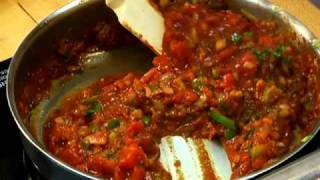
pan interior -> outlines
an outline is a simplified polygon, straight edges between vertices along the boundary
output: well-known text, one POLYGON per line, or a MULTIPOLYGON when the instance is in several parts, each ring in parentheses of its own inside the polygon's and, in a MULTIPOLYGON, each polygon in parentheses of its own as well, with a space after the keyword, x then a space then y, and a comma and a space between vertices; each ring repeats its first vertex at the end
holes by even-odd
POLYGON ((106 51, 100 51, 92 53, 89 53, 84 56, 85 60, 84 70, 81 73, 71 77, 66 83, 61 83, 61 79, 58 79, 51 83, 54 85, 52 86, 50 97, 40 102, 34 109, 31 114, 30 121, 30 125, 34 132, 33 133, 37 140, 44 146, 43 137, 43 130, 44 124, 47 118, 50 111, 58 107, 62 99, 66 96, 97 81, 99 78, 110 75, 123 74, 130 72, 141 74, 147 71, 151 66, 152 57, 154 56, 152 52, 144 47, 140 45, 135 45, 133 46, 128 46, 117 49, 106 51))
MULTIPOLYGON (((50 97, 42 101, 31 113, 31 126, 35 131, 34 136, 43 148, 44 147, 43 136, 43 125, 50 111, 57 107, 63 98, 69 94, 89 85, 105 75, 113 75, 117 73, 124 73, 129 72, 144 73, 151 65, 151 60, 154 55, 147 49, 141 46, 127 46, 119 49, 115 49, 108 51, 101 51, 85 55, 86 62, 84 71, 80 74, 71 77, 67 82, 61 85, 59 78, 51 83, 55 85, 50 92, 50 97)), ((276 9, 272 10, 272 6, 264 1, 254 0, 227 0, 228 3, 231 9, 237 11, 237 12, 248 13, 258 19, 274 19, 284 29, 292 28, 306 40, 310 43, 314 37, 307 29, 294 19, 291 19, 276 9)), ((19 85, 19 79, 23 79, 27 71, 19 71, 24 67, 35 64, 36 59, 41 59, 36 54, 43 45, 44 39, 39 38, 32 41, 33 45, 37 44, 38 46, 25 50, 28 43, 24 41, 24 45, 20 51, 21 57, 17 55, 15 61, 20 63, 18 77, 15 77, 15 86, 21 89, 24 85, 19 85), (35 54, 30 57, 26 58, 28 53, 35 54)), ((94 21, 101 20, 100 16, 104 16, 105 7, 101 6, 101 2, 91 4, 91 11, 89 7, 87 14, 95 15, 94 21)), ((55 29, 67 29, 72 26, 69 22, 64 24, 64 28, 58 28, 59 24, 48 24, 51 26, 55 26, 55 29)), ((78 22, 87 15, 85 14, 81 14, 73 17, 78 22)), ((77 25, 75 29, 82 29, 83 23, 77 25)), ((92 18, 88 18, 87 22, 93 22, 92 18)), ((68 31, 71 36, 76 31, 68 31)), ((46 32, 46 34, 59 34, 62 36, 61 33, 50 33, 46 32)), ((54 39, 59 38, 58 35, 54 35, 54 39)), ((314 131, 312 137, 316 132, 319 126, 314 131)), ((302 145, 294 153, 301 149, 302 145)), ((18 97, 15 102, 19 102, 18 97)), ((282 158, 287 160, 287 157, 282 158)), ((271 166, 272 167, 276 166, 276 164, 271 166)), ((262 171, 269 169, 268 168, 260 171, 262 171)), ((252 178, 256 173, 251 176, 252 178)))
MULTIPOLYGON (((116 73, 134 72, 138 71, 142 73, 148 69, 151 65, 151 60, 153 55, 151 51, 141 46, 136 46, 134 47, 125 47, 108 51, 94 52, 85 56, 87 62, 85 70, 80 74, 72 77, 67 83, 60 87, 59 86, 61 80, 57 79, 51 83, 56 86, 50 92, 50 97, 41 101, 31 113, 31 129, 34 131, 33 134, 39 142, 43 145, 42 134, 42 126, 50 110, 58 106, 61 99, 66 95, 76 90, 89 85, 103 76, 118 74, 116 73)), ((227 3, 230 9, 243 14, 249 18, 275 20, 284 31, 291 29, 295 30, 299 36, 310 42, 313 40, 313 35, 294 19, 291 19, 284 14, 272 5, 265 1, 253 0, 227 0, 227 3)), ((82 27, 95 21, 99 21, 107 16, 114 20, 114 14, 112 14, 111 10, 101 5, 103 1, 98 1, 94 3, 86 10, 82 7, 81 11, 89 11, 87 12, 75 13, 69 18, 65 17, 60 24, 69 30, 62 33, 58 23, 49 23, 56 35, 51 38, 55 39, 59 39, 58 33, 62 36, 70 35, 71 36, 76 36, 81 28, 82 27), (90 14, 89 18, 84 20, 84 24, 74 20, 86 16, 86 14, 90 14), (97 15, 91 17, 93 12, 98 11, 97 15), (71 27, 71 22, 76 23, 75 27, 71 27)), ((31 44, 36 48, 28 49, 29 53, 26 53, 27 58, 20 63, 25 67, 34 64, 31 60, 34 59, 42 59, 36 56, 36 53, 43 50, 43 38, 47 38, 48 30, 41 30, 41 35, 36 35, 40 37, 31 44)), ((17 78, 17 89, 22 89, 23 85, 21 83, 29 68, 23 68, 19 67, 21 70, 17 78)))

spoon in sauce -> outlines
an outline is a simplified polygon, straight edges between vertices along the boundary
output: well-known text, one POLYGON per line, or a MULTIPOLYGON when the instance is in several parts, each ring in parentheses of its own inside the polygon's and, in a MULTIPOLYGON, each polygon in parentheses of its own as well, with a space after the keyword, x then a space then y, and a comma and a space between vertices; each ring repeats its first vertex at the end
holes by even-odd
MULTIPOLYGON (((217 141, 213 141, 205 139, 199 139, 187 138, 179 136, 168 136, 162 138, 159 145, 160 151, 160 161, 164 168, 170 173, 173 180, 178 179, 192 180, 197 179, 218 179, 222 180, 226 179, 230 179, 232 171, 228 157, 221 143, 217 141)), ((154 8, 148 0, 105 0, 107 6, 113 10, 117 16, 120 24, 133 34, 142 42, 159 55, 163 53, 162 42, 165 30, 164 18, 160 12, 154 8)))

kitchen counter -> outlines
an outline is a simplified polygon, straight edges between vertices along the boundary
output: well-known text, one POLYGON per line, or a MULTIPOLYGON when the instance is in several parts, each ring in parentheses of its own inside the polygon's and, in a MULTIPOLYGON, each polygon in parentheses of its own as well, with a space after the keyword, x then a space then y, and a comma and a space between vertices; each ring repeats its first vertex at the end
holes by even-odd
MULTIPOLYGON (((73 0, 0 0, 0 19, 3 24, 0 29, 0 61, 10 58, 14 53, 21 42, 31 29, 39 23, 43 19, 55 10, 69 2, 73 0)), ((318 37, 320 37, 320 9, 313 5, 311 3, 309 0, 270 0, 270 1, 294 15, 312 30, 313 33, 318 37)))
POLYGON ((31 31, 34 26, 51 13, 60 7, 71 1, 72 0, 0 0, 0 19, 2 23, 0 30, 0 61, 10 58, 14 53, 21 42, 27 34, 31 31))

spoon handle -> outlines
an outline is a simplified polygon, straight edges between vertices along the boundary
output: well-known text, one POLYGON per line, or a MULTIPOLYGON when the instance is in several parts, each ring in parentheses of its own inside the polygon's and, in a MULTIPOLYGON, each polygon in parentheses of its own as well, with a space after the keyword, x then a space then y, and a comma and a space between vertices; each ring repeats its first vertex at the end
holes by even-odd
POLYGON ((162 53, 162 41, 165 30, 164 19, 161 13, 157 10, 150 4, 149 0, 105 0, 107 6, 113 10, 116 14, 121 25, 125 27, 129 31, 155 52, 155 53, 160 54, 162 53))
POLYGON ((161 142, 159 146, 160 150, 160 161, 163 166, 171 175, 173 180, 183 179, 188 180, 199 180, 210 179, 229 180, 232 172, 230 163, 226 153, 223 147, 219 142, 202 139, 184 138, 180 136, 169 136, 161 139, 161 142))

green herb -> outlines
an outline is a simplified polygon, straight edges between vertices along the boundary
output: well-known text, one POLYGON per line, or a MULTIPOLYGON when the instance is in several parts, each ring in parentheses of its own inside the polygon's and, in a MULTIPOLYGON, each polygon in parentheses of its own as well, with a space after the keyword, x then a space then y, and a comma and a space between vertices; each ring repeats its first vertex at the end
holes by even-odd
POLYGON ((108 123, 107 128, 111 129, 118 128, 116 127, 120 126, 120 119, 115 118, 115 119, 110 120, 108 123))
POLYGON ((251 128, 246 135, 246 139, 251 138, 254 132, 254 130, 255 129, 251 128))
POLYGON ((304 143, 310 140, 311 139, 311 135, 308 135, 304 137, 301 141, 303 143, 304 143))
POLYGON ((98 125, 94 123, 93 123, 89 125, 89 128, 92 133, 99 131, 100 129, 98 125))
POLYGON ((100 112, 102 110, 102 106, 100 102, 98 100, 94 100, 87 103, 89 103, 88 105, 88 109, 85 115, 85 117, 90 118, 97 112, 100 112))
POLYGON ((112 141, 115 139, 116 139, 116 138, 118 135, 118 133, 114 130, 110 132, 112 133, 109 134, 109 140, 112 141))
POLYGON ((257 58, 259 62, 259 64, 263 64, 263 62, 267 60, 267 57, 268 59, 270 55, 270 51, 267 49, 260 51, 259 50, 255 50, 254 53, 257 58))
POLYGON ((320 50, 320 39, 315 39, 312 41, 312 45, 315 50, 320 50))
POLYGON ((253 36, 253 32, 251 31, 246 31, 248 32, 244 32, 243 35, 248 37, 252 37, 253 36))
POLYGON ((273 12, 275 15, 281 12, 282 11, 280 7, 275 5, 272 5, 271 8, 273 12))
POLYGON ((308 111, 312 110, 312 109, 314 105, 314 101, 312 96, 308 96, 304 102, 304 108, 308 111))
POLYGON ((264 91, 262 95, 261 100, 264 103, 268 104, 272 103, 276 98, 278 93, 279 95, 281 92, 281 90, 274 86, 269 86, 271 87, 267 87, 264 91))
POLYGON ((230 130, 230 129, 225 132, 225 137, 229 140, 230 140, 235 137, 236 134, 234 130, 230 130))
POLYGON ((218 108, 220 111, 227 112, 228 110, 228 105, 226 104, 226 100, 224 96, 225 95, 219 94, 217 96, 218 104, 218 108))
POLYGON ((157 84, 149 84, 148 86, 153 93, 155 90, 159 89, 159 85, 157 84))
POLYGON ((218 79, 220 77, 220 73, 218 69, 214 68, 212 68, 212 75, 214 79, 218 79))
POLYGON ((197 78, 196 78, 192 81, 192 85, 193 89, 194 89, 198 91, 202 90, 203 86, 202 79, 201 77, 197 78))
POLYGON ((283 48, 277 48, 276 50, 272 52, 272 56, 278 59, 280 59, 283 55, 283 48))
POLYGON ((270 103, 272 100, 272 93, 271 95, 272 89, 271 88, 267 88, 263 93, 262 97, 261 98, 262 102, 266 103, 270 103))
POLYGON ((278 46, 275 51, 274 51, 271 53, 274 58, 275 56, 275 58, 280 60, 285 64, 290 64, 291 62, 291 57, 289 56, 285 56, 284 54, 287 48, 287 46, 282 45, 278 45, 278 46))
POLYGON ((264 153, 266 149, 264 145, 262 145, 258 144, 258 145, 253 146, 250 151, 250 156, 253 158, 255 158, 263 154, 264 153))
POLYGON ((291 58, 292 60, 291 56, 286 56, 288 57, 282 57, 282 62, 285 64, 290 64, 291 62, 291 58))
POLYGON ((293 139, 292 143, 293 141, 292 145, 300 145, 301 143, 302 138, 302 134, 301 130, 302 132, 301 127, 300 129, 298 125, 295 129, 294 127, 293 134, 293 139))
POLYGON ((85 151, 89 150, 90 146, 90 143, 87 141, 81 141, 81 145, 82 149, 86 150, 85 151))
POLYGON ((234 121, 223 115, 216 111, 211 111, 209 114, 212 120, 216 121, 217 122, 230 129, 235 130, 236 128, 234 121))
POLYGON ((236 32, 232 34, 231 39, 234 44, 240 44, 242 41, 242 36, 238 33, 236 32))
POLYGON ((116 154, 116 151, 112 150, 107 150, 109 151, 105 152, 106 157, 109 159, 114 159, 116 154))
POLYGON ((46 125, 47 128, 51 129, 52 127, 52 122, 50 120, 46 125))
POLYGON ((88 106, 96 102, 97 100, 97 96, 93 95, 95 96, 91 96, 86 98, 82 100, 82 103, 88 106))
POLYGON ((146 126, 150 125, 151 119, 149 116, 144 116, 143 118, 143 122, 145 126, 146 126))

